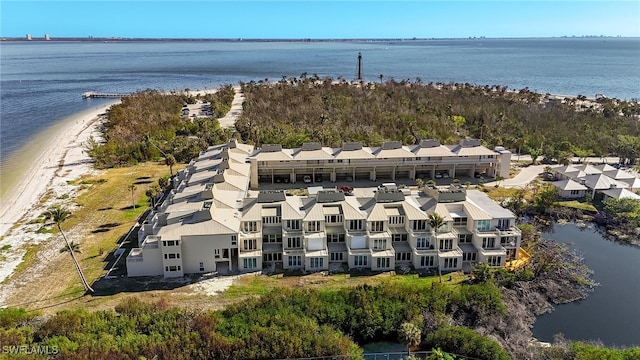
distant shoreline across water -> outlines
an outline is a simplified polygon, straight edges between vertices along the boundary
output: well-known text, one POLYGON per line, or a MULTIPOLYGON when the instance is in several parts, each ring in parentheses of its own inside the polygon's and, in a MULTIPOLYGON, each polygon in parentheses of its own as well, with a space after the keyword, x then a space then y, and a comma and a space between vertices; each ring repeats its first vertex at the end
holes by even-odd
POLYGON ((460 38, 419 38, 415 37, 409 38, 135 38, 113 37, 65 37, 44 39, 44 37, 33 37, 29 40, 24 37, 10 37, 0 38, 0 42, 360 42, 413 41, 453 41, 484 40, 516 40, 539 39, 640 39, 636 37, 587 35, 589 36, 568 36, 546 37, 489 37, 479 36, 460 38))
POLYGON ((0 152, 4 166, 8 157, 17 152, 39 133, 77 113, 105 104, 109 99, 82 99, 82 94, 90 91, 112 94, 126 94, 148 89, 163 91, 215 88, 224 85, 298 77, 304 74, 350 81, 356 78, 358 52, 363 56, 363 78, 365 82, 418 80, 424 83, 467 83, 475 85, 500 85, 512 90, 525 89, 542 94, 560 94, 564 97, 585 96, 590 99, 597 94, 624 100, 640 98, 640 38, 586 37, 527 38, 392 39, 155 39, 100 37, 57 38, 53 35, 48 42, 40 35, 27 42, 25 37, 1 42, 0 92, 2 103, 0 114, 0 152))

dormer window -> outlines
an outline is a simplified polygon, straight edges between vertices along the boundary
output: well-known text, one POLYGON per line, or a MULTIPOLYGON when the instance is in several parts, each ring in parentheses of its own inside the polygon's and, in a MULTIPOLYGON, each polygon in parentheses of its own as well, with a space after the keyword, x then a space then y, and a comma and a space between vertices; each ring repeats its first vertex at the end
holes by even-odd
POLYGON ((370 231, 375 232, 380 232, 384 231, 384 222, 382 221, 374 221, 370 222, 370 231))

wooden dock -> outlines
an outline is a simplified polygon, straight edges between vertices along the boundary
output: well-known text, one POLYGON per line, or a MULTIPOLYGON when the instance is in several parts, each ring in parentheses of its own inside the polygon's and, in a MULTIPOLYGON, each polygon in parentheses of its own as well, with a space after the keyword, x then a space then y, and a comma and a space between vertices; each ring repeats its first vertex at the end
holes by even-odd
POLYGON ((93 98, 120 98, 128 96, 130 94, 124 94, 106 93, 90 92, 86 92, 82 94, 82 98, 84 99, 93 98))

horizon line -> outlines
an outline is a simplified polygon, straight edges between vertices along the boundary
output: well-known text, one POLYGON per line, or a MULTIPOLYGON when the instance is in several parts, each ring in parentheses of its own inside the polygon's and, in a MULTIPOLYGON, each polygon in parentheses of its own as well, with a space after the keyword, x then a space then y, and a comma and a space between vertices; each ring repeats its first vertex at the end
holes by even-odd
POLYGON ((31 37, 27 40, 27 36, 15 37, 0 37, 0 41, 22 41, 26 42, 51 41, 216 41, 237 42, 250 41, 271 42, 285 41, 308 42, 337 41, 416 41, 439 40, 451 40, 506 39, 582 39, 615 38, 624 38, 629 39, 640 38, 640 36, 606 35, 570 35, 548 36, 497 36, 493 37, 481 36, 455 37, 407 37, 369 38, 365 37, 359 38, 309 38, 305 37, 295 38, 251 38, 235 37, 203 38, 193 37, 195 38, 183 37, 174 38, 168 37, 129 37, 107 36, 81 36, 51 37, 47 34, 44 34, 48 37, 31 37))

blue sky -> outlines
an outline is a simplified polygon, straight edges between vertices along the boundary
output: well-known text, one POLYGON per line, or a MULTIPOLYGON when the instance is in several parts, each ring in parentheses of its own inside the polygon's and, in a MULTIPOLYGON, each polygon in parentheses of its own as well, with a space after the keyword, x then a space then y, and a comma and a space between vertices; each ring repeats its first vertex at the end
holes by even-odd
POLYGON ((499 1, 336 1, 329 0, 315 1, 112 1, 13 1, 1 0, 0 5, 0 37, 24 37, 27 32, 38 38, 48 33, 51 37, 87 37, 199 38, 432 38, 481 36, 492 37, 540 37, 581 35, 640 36, 640 0, 618 1, 529 1, 525 0, 499 1))

